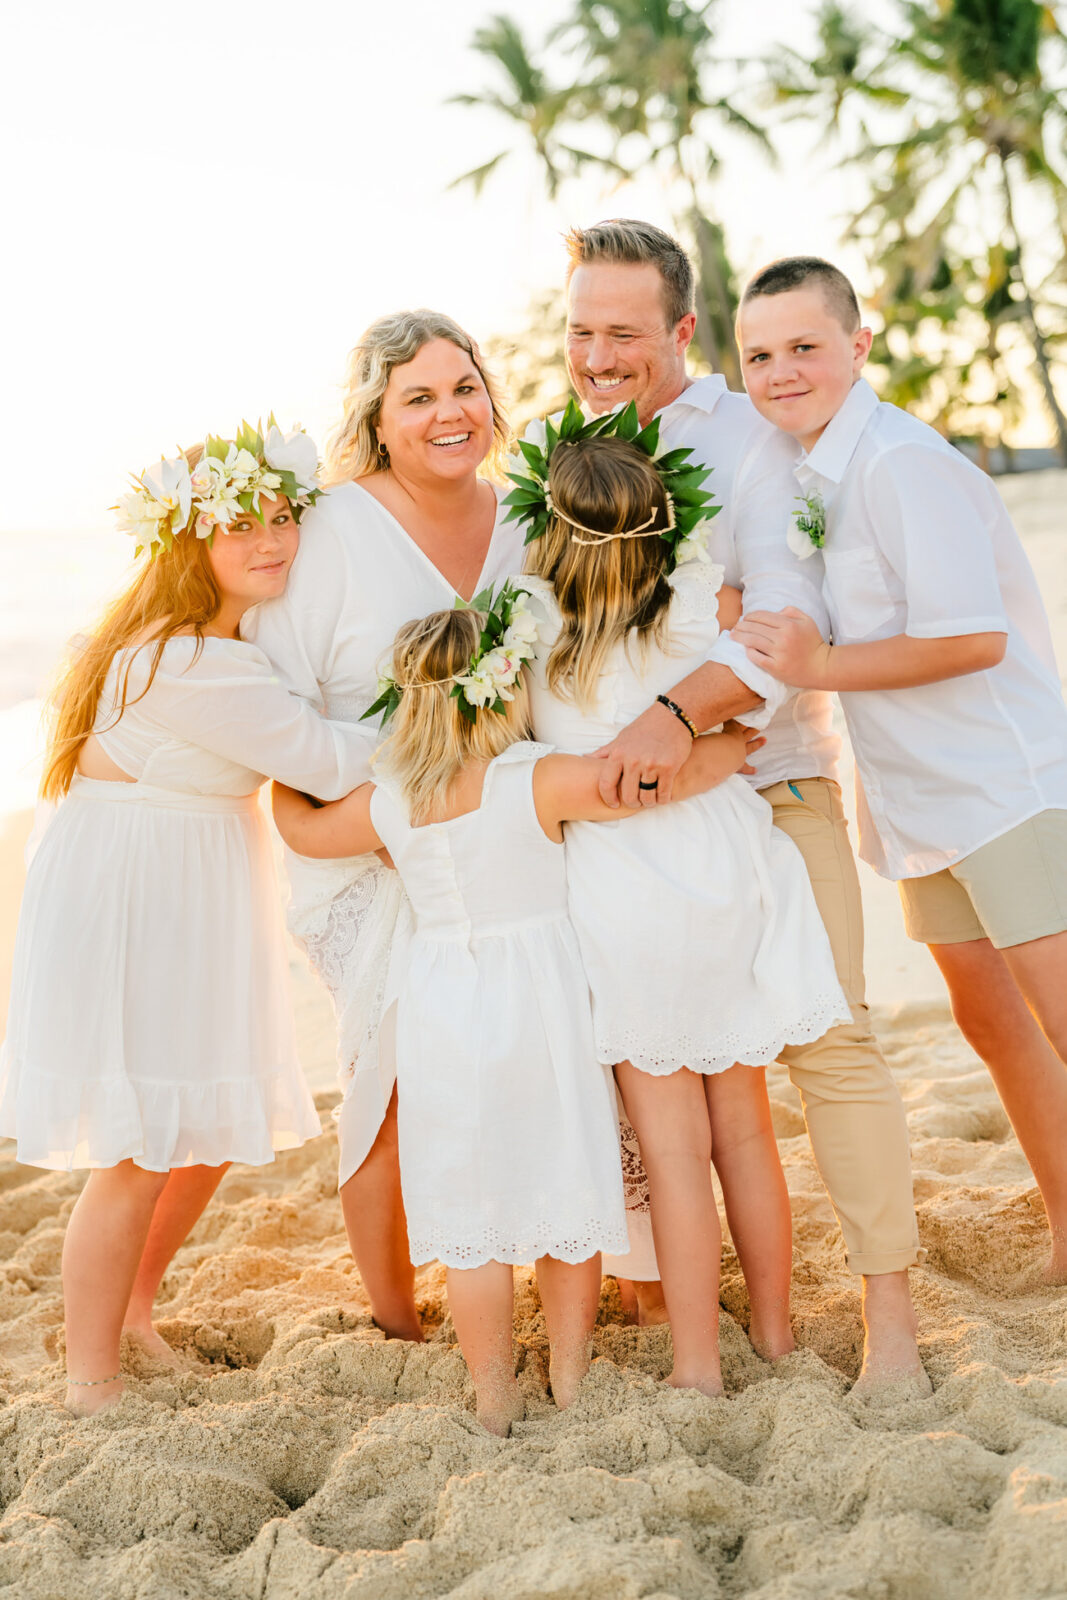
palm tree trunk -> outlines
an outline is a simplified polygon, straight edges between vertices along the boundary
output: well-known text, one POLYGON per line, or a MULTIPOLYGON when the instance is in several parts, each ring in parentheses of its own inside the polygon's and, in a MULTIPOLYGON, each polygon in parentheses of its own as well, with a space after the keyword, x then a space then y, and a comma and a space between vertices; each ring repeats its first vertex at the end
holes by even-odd
POLYGON ((1018 281, 1023 293, 1023 305, 1046 404, 1056 432, 1058 453, 1063 464, 1067 467, 1067 418, 1060 406, 1053 385, 1046 343, 1037 322, 1035 305, 1023 271, 1021 242, 1015 225, 1013 198, 1005 151, 997 150, 1007 222, 1016 254, 1018 281))
MULTIPOLYGON (((729 289, 722 268, 720 249, 713 230, 700 205, 695 185, 686 173, 691 197, 690 222, 696 246, 698 273, 696 300, 696 339, 701 351, 714 370, 724 375, 731 389, 741 390, 743 386, 739 354, 734 336, 729 289)), ((678 168, 685 174, 682 152, 677 150, 678 168)))

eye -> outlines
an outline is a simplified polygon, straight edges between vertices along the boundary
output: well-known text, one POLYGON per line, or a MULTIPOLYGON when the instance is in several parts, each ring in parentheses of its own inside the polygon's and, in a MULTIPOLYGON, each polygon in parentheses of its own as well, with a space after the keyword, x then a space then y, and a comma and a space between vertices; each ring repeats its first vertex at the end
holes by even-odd
POLYGON ((575 340, 588 338, 590 336, 587 330, 574 328, 568 329, 568 337, 575 340))
POLYGON ((428 400, 430 396, 426 394, 420 394, 412 397, 408 402, 409 405, 419 405, 428 400))
POLYGON ((799 343, 794 346, 795 351, 799 353, 804 353, 809 352, 815 348, 814 344, 806 343, 799 343))
POLYGON ((458 394, 467 394, 476 392, 474 384, 464 384, 458 386, 455 392, 458 394))
POLYGON ((628 333, 620 333, 612 336, 614 342, 618 344, 623 344, 631 341, 636 336, 628 333))
POLYGON ((749 357, 749 364, 756 364, 764 362, 767 358, 766 353, 759 352, 749 357))

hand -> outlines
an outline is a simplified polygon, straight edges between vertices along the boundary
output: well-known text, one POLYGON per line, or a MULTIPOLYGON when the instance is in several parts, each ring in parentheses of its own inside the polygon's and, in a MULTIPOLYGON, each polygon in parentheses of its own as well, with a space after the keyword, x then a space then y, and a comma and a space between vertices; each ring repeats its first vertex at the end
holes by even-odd
POLYGON ((795 687, 817 689, 828 687, 829 659, 832 647, 824 641, 815 622, 804 612, 792 606, 778 613, 757 611, 744 616, 731 631, 732 638, 746 647, 750 659, 776 679, 795 687))
POLYGON ((756 730, 746 726, 736 720, 730 720, 723 725, 722 736, 740 736, 743 745, 744 757, 743 762, 736 770, 744 775, 755 775, 756 768, 750 764, 751 757, 766 744, 766 738, 756 730))
POLYGON ((663 706, 655 704, 628 726, 611 743, 593 752, 605 762, 598 787, 601 799, 609 808, 647 806, 670 801, 675 777, 692 750, 693 739, 683 723, 663 706), (639 782, 657 785, 652 788, 638 788, 639 782))

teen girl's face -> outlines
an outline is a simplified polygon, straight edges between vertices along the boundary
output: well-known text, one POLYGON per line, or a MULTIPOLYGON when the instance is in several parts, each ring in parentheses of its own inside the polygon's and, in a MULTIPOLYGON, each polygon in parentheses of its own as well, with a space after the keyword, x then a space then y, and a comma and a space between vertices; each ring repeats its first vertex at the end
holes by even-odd
POLYGON ((473 474, 489 452, 493 441, 493 415, 491 399, 471 355, 445 338, 428 341, 411 361, 393 368, 383 397, 377 425, 378 439, 388 452, 389 466, 398 476, 418 480, 436 479, 456 480, 473 474))
POLYGON ((850 333, 829 307, 821 290, 814 286, 757 297, 743 304, 738 316, 738 339, 746 388, 756 409, 777 427, 796 438, 804 450, 810 450, 847 397, 869 354, 872 331, 863 327, 850 333))
POLYGON ((237 516, 225 532, 217 528, 206 556, 225 601, 236 602, 245 607, 282 594, 298 547, 299 531, 288 500, 284 496, 272 497, 260 494, 261 521, 252 514, 237 516))

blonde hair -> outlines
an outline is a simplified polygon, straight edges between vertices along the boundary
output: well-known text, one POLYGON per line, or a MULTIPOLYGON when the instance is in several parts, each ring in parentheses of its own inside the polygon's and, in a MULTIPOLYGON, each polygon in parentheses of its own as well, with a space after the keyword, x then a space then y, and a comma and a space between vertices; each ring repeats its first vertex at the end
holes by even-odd
POLYGON ((549 486, 554 511, 544 535, 529 546, 525 570, 550 581, 564 622, 545 668, 549 690, 571 696, 583 711, 595 706, 600 675, 611 649, 636 631, 637 644, 664 643, 672 590, 666 575, 665 545, 651 530, 667 527, 667 504, 663 483, 650 457, 630 442, 616 437, 596 438, 556 446, 550 459, 549 486), (602 543, 578 543, 568 516, 588 530, 614 535, 635 529, 652 517, 650 536, 611 539, 602 543))
POLYGON ((485 461, 487 475, 502 478, 510 440, 510 426, 496 383, 473 340, 451 317, 431 310, 420 309, 387 315, 370 324, 350 354, 342 422, 328 440, 325 461, 325 482, 330 485, 365 477, 385 469, 389 462, 378 452, 376 430, 382 402, 393 368, 409 363, 428 342, 443 338, 469 355, 486 388, 492 406, 494 443, 485 461))
POLYGON ((568 259, 567 284, 579 266, 601 262, 654 266, 661 276, 664 313, 668 327, 672 328, 695 308, 695 279, 692 265, 684 250, 672 236, 650 223, 636 219, 612 218, 586 228, 573 227, 565 238, 568 259))
POLYGON ((524 667, 502 714, 480 707, 473 722, 466 718, 452 692, 454 677, 466 670, 478 646, 486 616, 472 609, 451 609, 404 624, 395 637, 392 659, 394 679, 401 688, 400 704, 390 724, 391 732, 375 759, 399 786, 414 824, 427 819, 432 811, 447 803, 449 793, 465 765, 491 761, 512 744, 531 735, 528 696, 524 667))
MULTIPOLYGON (((50 735, 40 793, 45 799, 60 800, 70 787, 81 748, 94 729, 103 687, 114 656, 147 635, 154 645, 147 683, 137 699, 148 692, 159 666, 165 643, 179 632, 193 630, 198 654, 203 644, 203 627, 218 615, 222 597, 208 559, 206 542, 189 535, 197 511, 193 509, 186 527, 168 549, 158 551, 154 559, 143 557, 132 581, 108 609, 65 666, 49 699, 50 735)), ((113 727, 129 703, 129 677, 134 657, 132 650, 120 682, 113 727)), ((191 468, 195 468, 202 454, 202 444, 183 452, 191 468)))

